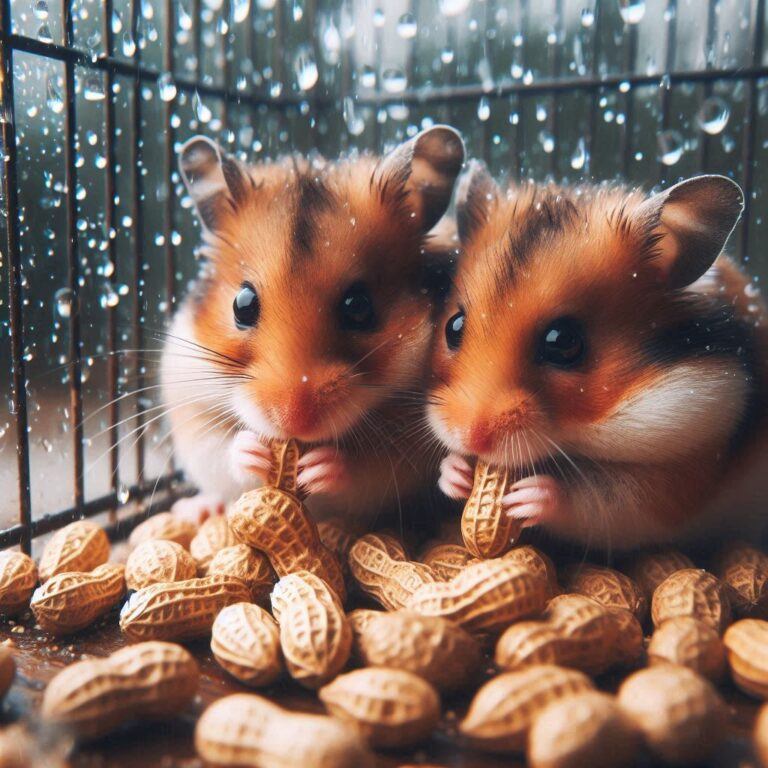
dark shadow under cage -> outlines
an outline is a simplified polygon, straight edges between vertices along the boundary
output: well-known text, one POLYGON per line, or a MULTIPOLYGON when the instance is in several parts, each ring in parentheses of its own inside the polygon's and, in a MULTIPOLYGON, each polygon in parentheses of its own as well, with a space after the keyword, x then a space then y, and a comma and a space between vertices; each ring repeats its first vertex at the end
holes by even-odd
POLYGON ((162 329, 197 270, 194 253, 199 234, 176 172, 176 146, 194 133, 207 133, 250 160, 313 150, 331 157, 354 150, 379 150, 434 122, 449 122, 463 131, 471 155, 484 158, 500 176, 568 179, 623 179, 650 187, 704 171, 724 173, 742 183, 748 207, 730 246, 758 279, 768 274, 768 260, 762 251, 768 162, 768 65, 765 0, 381 0, 62 0, 2 0, 0 7, 0 126, 2 130, 2 282, 0 356, 7 411, 0 418, 0 544, 30 550, 33 540, 78 517, 99 515, 117 537, 146 515, 167 505, 185 488, 174 470, 157 391, 156 369, 162 329))

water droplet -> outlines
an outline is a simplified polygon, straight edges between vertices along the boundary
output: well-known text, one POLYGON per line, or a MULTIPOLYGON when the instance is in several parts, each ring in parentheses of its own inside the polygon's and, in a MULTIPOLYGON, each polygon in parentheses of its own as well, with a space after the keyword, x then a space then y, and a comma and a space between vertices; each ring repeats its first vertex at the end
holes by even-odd
POLYGON ((122 52, 124 56, 130 58, 134 56, 136 49, 136 44, 129 30, 123 33, 122 42, 122 52))
POLYGON ((399 36, 404 39, 411 39, 416 36, 418 29, 416 18, 412 13, 404 13, 399 17, 396 30, 399 36))
POLYGON ((298 86, 303 91, 311 90, 317 83, 319 75, 317 65, 312 48, 307 45, 303 45, 298 48, 294 61, 294 70, 296 74, 298 86))
POLYGON ((99 302, 102 308, 113 308, 119 304, 119 296, 110 283, 104 283, 101 289, 99 300, 99 302))
POLYGON ((60 288, 54 295, 54 303, 56 312, 58 316, 65 319, 70 317, 74 299, 74 293, 68 288, 60 288))
POLYGON ((376 72, 374 68, 369 65, 364 65, 361 71, 360 80, 361 85, 366 88, 374 88, 376 84, 376 72))
POLYGON ((235 23, 241 23, 248 17, 250 9, 250 0, 234 0, 232 8, 232 17, 235 23))
POLYGON ((728 103, 723 99, 717 96, 709 96, 702 104, 696 116, 697 122, 702 131, 710 135, 716 135, 722 132, 728 123, 730 116, 730 109, 728 103))
POLYGON ((537 122, 544 122, 547 118, 547 110, 546 105, 542 104, 537 104, 535 114, 537 122))
POLYGON ((202 101, 197 91, 195 91, 192 101, 193 108, 198 120, 204 124, 209 122, 213 116, 211 111, 202 101))
POLYGON ((117 499, 120 504, 126 504, 130 497, 130 489, 124 483, 120 483, 117 490, 117 499))
POLYGON ((220 10, 223 4, 223 0, 204 0, 204 5, 210 10, 215 12, 220 10))
POLYGON ((555 140, 553 135, 547 131, 543 130, 539 132, 538 138, 541 145, 545 153, 550 154, 554 151, 555 147, 555 140))
POLYGON ((385 91, 392 94, 401 93, 406 89, 407 83, 407 79, 405 74, 400 68, 387 68, 382 75, 382 84, 385 91))
POLYGON ((102 78, 98 75, 90 75, 86 77, 83 89, 83 95, 86 101, 102 101, 105 97, 105 93, 102 78))
POLYGON ((141 14, 144 19, 149 20, 154 19, 154 8, 149 0, 141 0, 141 14))
POLYGON ((673 166, 679 161, 684 152, 684 142, 680 133, 673 129, 662 131, 658 136, 657 143, 659 153, 658 158, 661 163, 667 166, 673 166))
POLYGON ((265 10, 270 10, 274 9, 276 4, 277 0, 257 0, 257 4, 260 9, 265 10))
POLYGON ((111 21, 111 30, 114 35, 119 34, 123 28, 123 24, 121 16, 119 12, 115 10, 112 14, 111 21))
POLYGON ((36 0, 33 7, 33 13, 35 17, 39 20, 43 21, 48 19, 49 13, 48 5, 47 0, 36 0))
POLYGON ((359 136, 365 131, 365 121, 362 115, 357 112, 353 99, 350 97, 345 97, 343 101, 343 114, 346 126, 349 133, 354 136, 359 136))
POLYGON ((44 23, 39 28, 37 34, 38 39, 42 42, 49 43, 53 43, 53 36, 50 29, 48 25, 44 23))
POLYGON ((176 96, 177 92, 177 88, 170 72, 166 72, 159 75, 157 82, 160 99, 165 102, 171 102, 176 96))
POLYGON ((183 4, 180 3, 177 8, 177 20, 180 31, 191 31, 193 27, 193 20, 183 4))
POLYGON ((442 49, 440 55, 440 59, 443 64, 450 64, 454 59, 455 55, 453 49, 447 47, 442 49))
POLYGON ((470 4, 470 0, 440 0, 439 7, 442 14, 448 16, 455 16, 460 14, 466 10, 470 4))
POLYGON ((593 8, 582 8, 580 16, 581 25, 585 28, 589 28, 593 26, 595 19, 595 14, 593 8))
POLYGON ((580 137, 574 150, 570 158, 570 165, 573 170, 581 170, 586 166, 587 155, 586 144, 584 138, 580 137))
POLYGON ((47 98, 46 102, 49 108, 56 114, 60 114, 64 108, 64 102, 54 77, 49 75, 47 81, 47 98))
POLYGON ((619 84, 618 88, 621 93, 627 93, 629 92, 631 88, 631 83, 627 80, 623 81, 619 84))
POLYGON ((619 11, 623 21, 627 24, 633 25, 639 23, 643 18, 645 14, 646 8, 645 0, 619 0, 619 11))
POLYGON ((490 116, 491 109, 489 100, 485 96, 478 102, 477 115, 479 120, 484 122, 488 120, 490 116))

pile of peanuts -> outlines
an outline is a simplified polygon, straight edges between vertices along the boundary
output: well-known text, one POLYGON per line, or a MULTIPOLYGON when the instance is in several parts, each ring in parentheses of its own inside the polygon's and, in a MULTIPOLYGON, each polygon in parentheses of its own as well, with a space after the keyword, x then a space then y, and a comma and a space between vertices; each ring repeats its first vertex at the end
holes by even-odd
MULTIPOLYGON (((43 694, 41 717, 83 740, 101 737, 137 719, 171 718, 190 707, 197 692, 199 673, 195 659, 180 643, 205 637, 221 669, 244 685, 258 689, 288 678, 316 693, 327 715, 288 712, 264 696, 245 692, 220 698, 201 713, 195 731, 195 748, 205 763, 220 766, 359 768, 375 764, 372 750, 412 748, 429 739, 438 727, 460 747, 496 754, 524 755, 537 768, 587 768, 631 765, 648 758, 676 765, 698 765, 717 751, 733 715, 716 686, 731 683, 750 697, 768 701, 768 556, 750 546, 730 543, 704 571, 678 550, 662 549, 637 554, 622 571, 580 563, 556 568, 550 557, 534 547, 512 542, 519 533, 500 513, 506 474, 481 465, 460 526, 463 543, 433 542, 414 559, 395 536, 379 531, 355 539, 334 522, 313 523, 295 486, 298 447, 291 441, 275 447, 271 484, 245 494, 221 517, 209 519, 198 529, 166 513, 152 517, 132 532, 126 564, 112 564, 105 531, 88 521, 77 521, 52 536, 38 564, 19 552, 0 552, 0 612, 10 616, 31 608, 40 627, 55 637, 82 631, 123 601, 119 626, 129 644, 109 657, 75 662, 54 677, 43 694), (461 718, 443 707, 441 699, 469 708, 461 718)), ((753 738, 757 759, 768 767, 768 704, 757 717, 753 738)), ((11 650, 0 645, 0 696, 9 690, 15 670, 11 650)))

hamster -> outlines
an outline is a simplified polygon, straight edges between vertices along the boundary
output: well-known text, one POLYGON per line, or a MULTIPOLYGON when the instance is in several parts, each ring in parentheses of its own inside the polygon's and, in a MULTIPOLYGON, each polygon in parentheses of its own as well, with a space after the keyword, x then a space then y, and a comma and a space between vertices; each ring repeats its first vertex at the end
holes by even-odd
POLYGON ((768 499, 768 455, 767 436, 768 328, 765 306, 751 281, 722 251, 743 210, 742 190, 726 177, 709 175, 689 179, 652 196, 617 186, 563 187, 530 183, 502 190, 481 164, 472 163, 457 186, 457 214, 462 253, 455 286, 434 351, 427 417, 434 432, 449 451, 441 466, 439 485, 450 498, 466 498, 471 490, 473 456, 512 468, 517 476, 503 500, 506 513, 559 539, 607 550, 697 538, 758 522, 768 499))
POLYGON ((292 158, 246 166, 204 137, 191 138, 180 150, 180 173, 202 223, 204 265, 196 284, 175 315, 162 354, 161 381, 177 463, 201 494, 177 502, 173 512, 198 520, 223 511, 224 505, 263 481, 269 469, 269 440, 294 437, 303 447, 298 480, 315 514, 377 514, 425 484, 428 461, 404 438, 423 409, 424 374, 438 305, 426 286, 426 271, 447 238, 430 239, 429 231, 443 217, 464 159, 464 145, 456 130, 439 125, 423 131, 382 158, 362 156, 336 162, 310 161, 292 158))

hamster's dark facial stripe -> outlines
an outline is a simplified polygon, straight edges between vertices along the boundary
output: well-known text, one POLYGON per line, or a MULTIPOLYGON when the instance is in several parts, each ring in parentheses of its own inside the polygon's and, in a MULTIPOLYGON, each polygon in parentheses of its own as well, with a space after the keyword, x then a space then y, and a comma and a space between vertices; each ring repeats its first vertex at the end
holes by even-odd
POLYGON ((297 190, 292 218, 291 232, 293 233, 293 250, 294 260, 298 261, 311 255, 317 230, 318 218, 321 214, 331 210, 336 206, 337 202, 332 192, 317 173, 311 170, 299 174, 296 182, 297 190))

